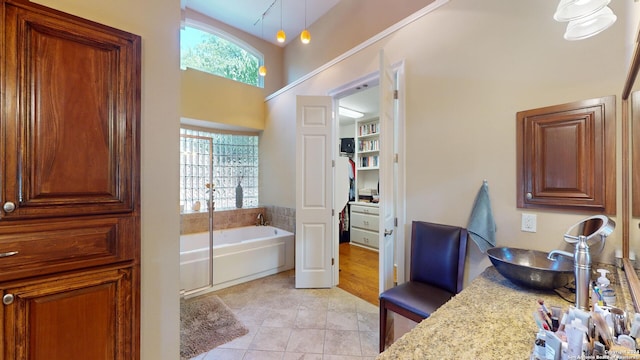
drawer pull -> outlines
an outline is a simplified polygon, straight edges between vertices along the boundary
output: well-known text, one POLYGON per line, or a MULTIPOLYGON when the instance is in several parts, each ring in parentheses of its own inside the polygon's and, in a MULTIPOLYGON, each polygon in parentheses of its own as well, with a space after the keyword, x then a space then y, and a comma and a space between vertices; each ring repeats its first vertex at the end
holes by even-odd
POLYGON ((8 213, 13 212, 16 208, 16 207, 15 203, 9 201, 3 204, 3 210, 8 213))
POLYGON ((11 252, 0 253, 0 258, 12 256, 18 254, 18 251, 9 251, 11 252))
POLYGON ((14 299, 14 295, 12 294, 5 294, 2 299, 3 304, 5 305, 9 305, 13 303, 14 299))

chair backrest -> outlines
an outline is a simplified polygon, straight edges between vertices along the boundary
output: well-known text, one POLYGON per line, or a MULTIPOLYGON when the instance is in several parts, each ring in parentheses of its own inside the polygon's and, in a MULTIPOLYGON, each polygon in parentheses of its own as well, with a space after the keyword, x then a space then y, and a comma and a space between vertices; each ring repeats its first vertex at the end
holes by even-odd
POLYGON ((462 291, 467 242, 467 230, 461 227, 418 221, 412 221, 410 280, 420 282, 428 283, 453 293, 458 293, 462 291))

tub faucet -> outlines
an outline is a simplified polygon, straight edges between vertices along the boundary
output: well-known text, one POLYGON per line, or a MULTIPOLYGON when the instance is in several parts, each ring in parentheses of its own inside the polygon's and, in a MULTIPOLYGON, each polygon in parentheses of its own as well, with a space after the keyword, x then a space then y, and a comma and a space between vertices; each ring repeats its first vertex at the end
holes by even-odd
POLYGON ((265 225, 265 221, 262 213, 259 213, 257 216, 256 222, 256 226, 263 226, 265 225))

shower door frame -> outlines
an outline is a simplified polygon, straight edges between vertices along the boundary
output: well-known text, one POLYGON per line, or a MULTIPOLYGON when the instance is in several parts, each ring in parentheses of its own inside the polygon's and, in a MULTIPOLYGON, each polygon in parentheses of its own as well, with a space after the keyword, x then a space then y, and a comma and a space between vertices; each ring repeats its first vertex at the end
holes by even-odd
POLYGON ((211 186, 207 200, 208 204, 207 208, 208 212, 209 250, 209 262, 208 276, 209 280, 207 285, 193 289, 181 289, 180 292, 181 297, 189 296, 213 288, 213 214, 214 210, 213 205, 213 160, 213 139, 210 137, 194 135, 181 134, 180 138, 189 138, 201 140, 207 140, 209 148, 208 155, 209 156, 208 163, 208 170, 209 183, 211 186))

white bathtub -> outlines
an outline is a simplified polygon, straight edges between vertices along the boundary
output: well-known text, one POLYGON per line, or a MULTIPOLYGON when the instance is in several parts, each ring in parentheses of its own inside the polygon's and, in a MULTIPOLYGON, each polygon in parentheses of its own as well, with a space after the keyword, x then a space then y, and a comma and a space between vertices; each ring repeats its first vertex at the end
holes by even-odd
MULTIPOLYGON (((270 226, 250 226, 213 231, 213 286, 210 290, 217 290, 294 268, 294 235, 290 232, 270 226)), ((206 286, 209 280, 208 274, 209 268, 209 232, 181 235, 180 240, 180 273, 181 289, 188 291, 206 286)))

